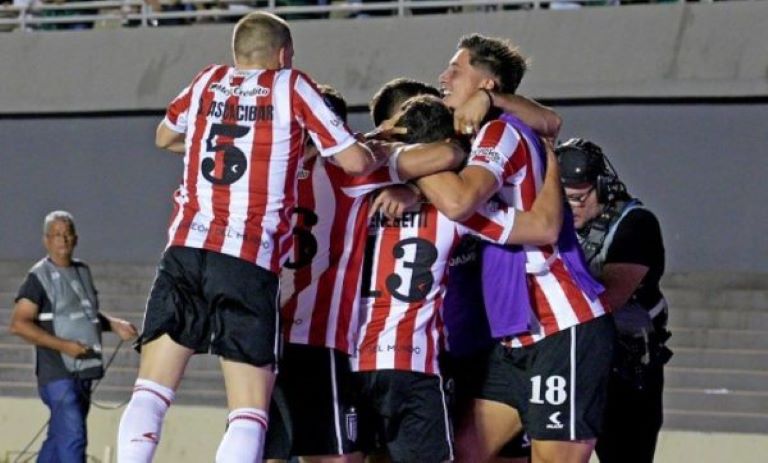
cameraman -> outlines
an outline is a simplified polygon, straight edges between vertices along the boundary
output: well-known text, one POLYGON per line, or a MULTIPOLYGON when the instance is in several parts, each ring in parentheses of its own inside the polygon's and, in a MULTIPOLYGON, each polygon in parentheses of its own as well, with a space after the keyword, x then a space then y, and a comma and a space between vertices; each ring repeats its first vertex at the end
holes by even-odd
POLYGON ((36 346, 36 372, 40 397, 51 412, 47 437, 38 454, 37 462, 84 462, 87 442, 86 419, 90 403, 91 381, 103 377, 104 370, 101 354, 101 330, 113 331, 123 340, 129 340, 137 335, 135 327, 129 322, 99 313, 97 296, 88 266, 72 257, 77 241, 73 217, 66 211, 53 211, 45 217, 43 242, 48 254, 32 267, 18 293, 10 324, 10 331, 36 346))
POLYGON ((584 139, 570 139, 556 149, 561 169, 561 176, 567 199, 573 211, 574 224, 591 273, 606 287, 601 299, 611 307, 618 333, 609 383, 603 430, 596 443, 596 451, 601 463, 629 463, 652 462, 658 434, 662 424, 663 366, 672 355, 663 343, 671 336, 666 329, 668 314, 666 302, 658 286, 664 270, 664 249, 659 223, 655 215, 629 194, 600 147, 584 139))

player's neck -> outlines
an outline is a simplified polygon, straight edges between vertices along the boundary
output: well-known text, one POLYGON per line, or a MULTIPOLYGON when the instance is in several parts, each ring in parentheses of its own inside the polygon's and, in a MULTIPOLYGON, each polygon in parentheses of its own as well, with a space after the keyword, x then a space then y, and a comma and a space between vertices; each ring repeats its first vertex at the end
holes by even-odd
POLYGON ((271 70, 279 70, 283 67, 278 59, 270 59, 272 60, 249 61, 239 61, 235 63, 235 69, 239 71, 271 70))
POLYGON ((248 71, 269 70, 278 70, 280 67, 272 67, 259 64, 251 64, 247 65, 236 65, 235 68, 238 71, 248 71))

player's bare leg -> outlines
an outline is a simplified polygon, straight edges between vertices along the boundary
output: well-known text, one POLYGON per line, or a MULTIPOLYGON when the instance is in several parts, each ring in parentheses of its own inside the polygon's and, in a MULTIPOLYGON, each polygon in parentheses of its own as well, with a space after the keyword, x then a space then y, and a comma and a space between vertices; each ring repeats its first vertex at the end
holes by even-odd
POLYGON ((165 334, 141 346, 141 355, 138 378, 149 380, 174 390, 178 388, 187 364, 194 351, 179 344, 172 340, 169 335, 165 334))
POLYGON ((532 459, 533 463, 588 463, 592 454, 596 439, 569 441, 560 441, 538 440, 533 439, 532 442, 532 459))
POLYGON ((522 425, 520 417, 516 409, 499 402, 479 399, 475 399, 469 412, 464 416, 457 435, 456 446, 456 456, 455 461, 459 463, 463 462, 472 463, 491 461, 504 445, 522 431, 522 425))
POLYGON ((268 424, 268 413, 275 376, 271 366, 257 367, 246 363, 228 360, 221 358, 221 365, 224 378, 229 410, 228 423, 227 429, 217 451, 216 458, 216 463, 232 463, 244 461, 262 461, 265 435, 268 424))
POLYGON ((176 343, 166 333, 158 338, 143 345, 138 376, 131 399, 126 408, 121 419, 118 432, 118 463, 142 463, 152 461, 155 451, 160 439, 164 417, 174 398, 175 391, 178 387, 189 359, 193 353, 192 350, 176 343))
POLYGON ((221 365, 224 378, 229 410, 246 407, 251 408, 268 409, 275 378, 271 366, 263 367, 258 367, 248 364, 225 359, 221 359, 221 365))

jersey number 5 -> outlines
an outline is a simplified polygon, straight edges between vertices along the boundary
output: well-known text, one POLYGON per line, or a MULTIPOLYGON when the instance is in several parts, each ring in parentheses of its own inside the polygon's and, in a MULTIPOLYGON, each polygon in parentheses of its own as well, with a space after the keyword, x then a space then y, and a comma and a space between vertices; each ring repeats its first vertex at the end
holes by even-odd
POLYGON ((206 152, 214 152, 214 157, 204 158, 202 162, 202 174, 205 179, 216 185, 230 185, 240 179, 245 173, 247 165, 247 159, 244 153, 230 141, 214 145, 216 135, 233 139, 243 137, 249 132, 250 128, 236 125, 212 124, 209 135, 206 141, 206 152))

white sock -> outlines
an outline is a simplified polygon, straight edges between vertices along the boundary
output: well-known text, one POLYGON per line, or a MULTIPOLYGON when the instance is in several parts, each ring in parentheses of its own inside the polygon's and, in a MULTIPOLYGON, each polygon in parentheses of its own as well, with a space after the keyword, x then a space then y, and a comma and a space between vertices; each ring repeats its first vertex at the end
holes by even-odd
POLYGON ((240 408, 232 411, 228 416, 228 426, 216 454, 216 463, 261 463, 265 437, 268 421, 268 414, 263 410, 252 408, 240 408))
POLYGON ((137 378, 131 399, 127 405, 120 422, 118 436, 117 463, 146 463, 151 462, 159 441, 163 419, 174 398, 173 390, 149 380, 137 378))

